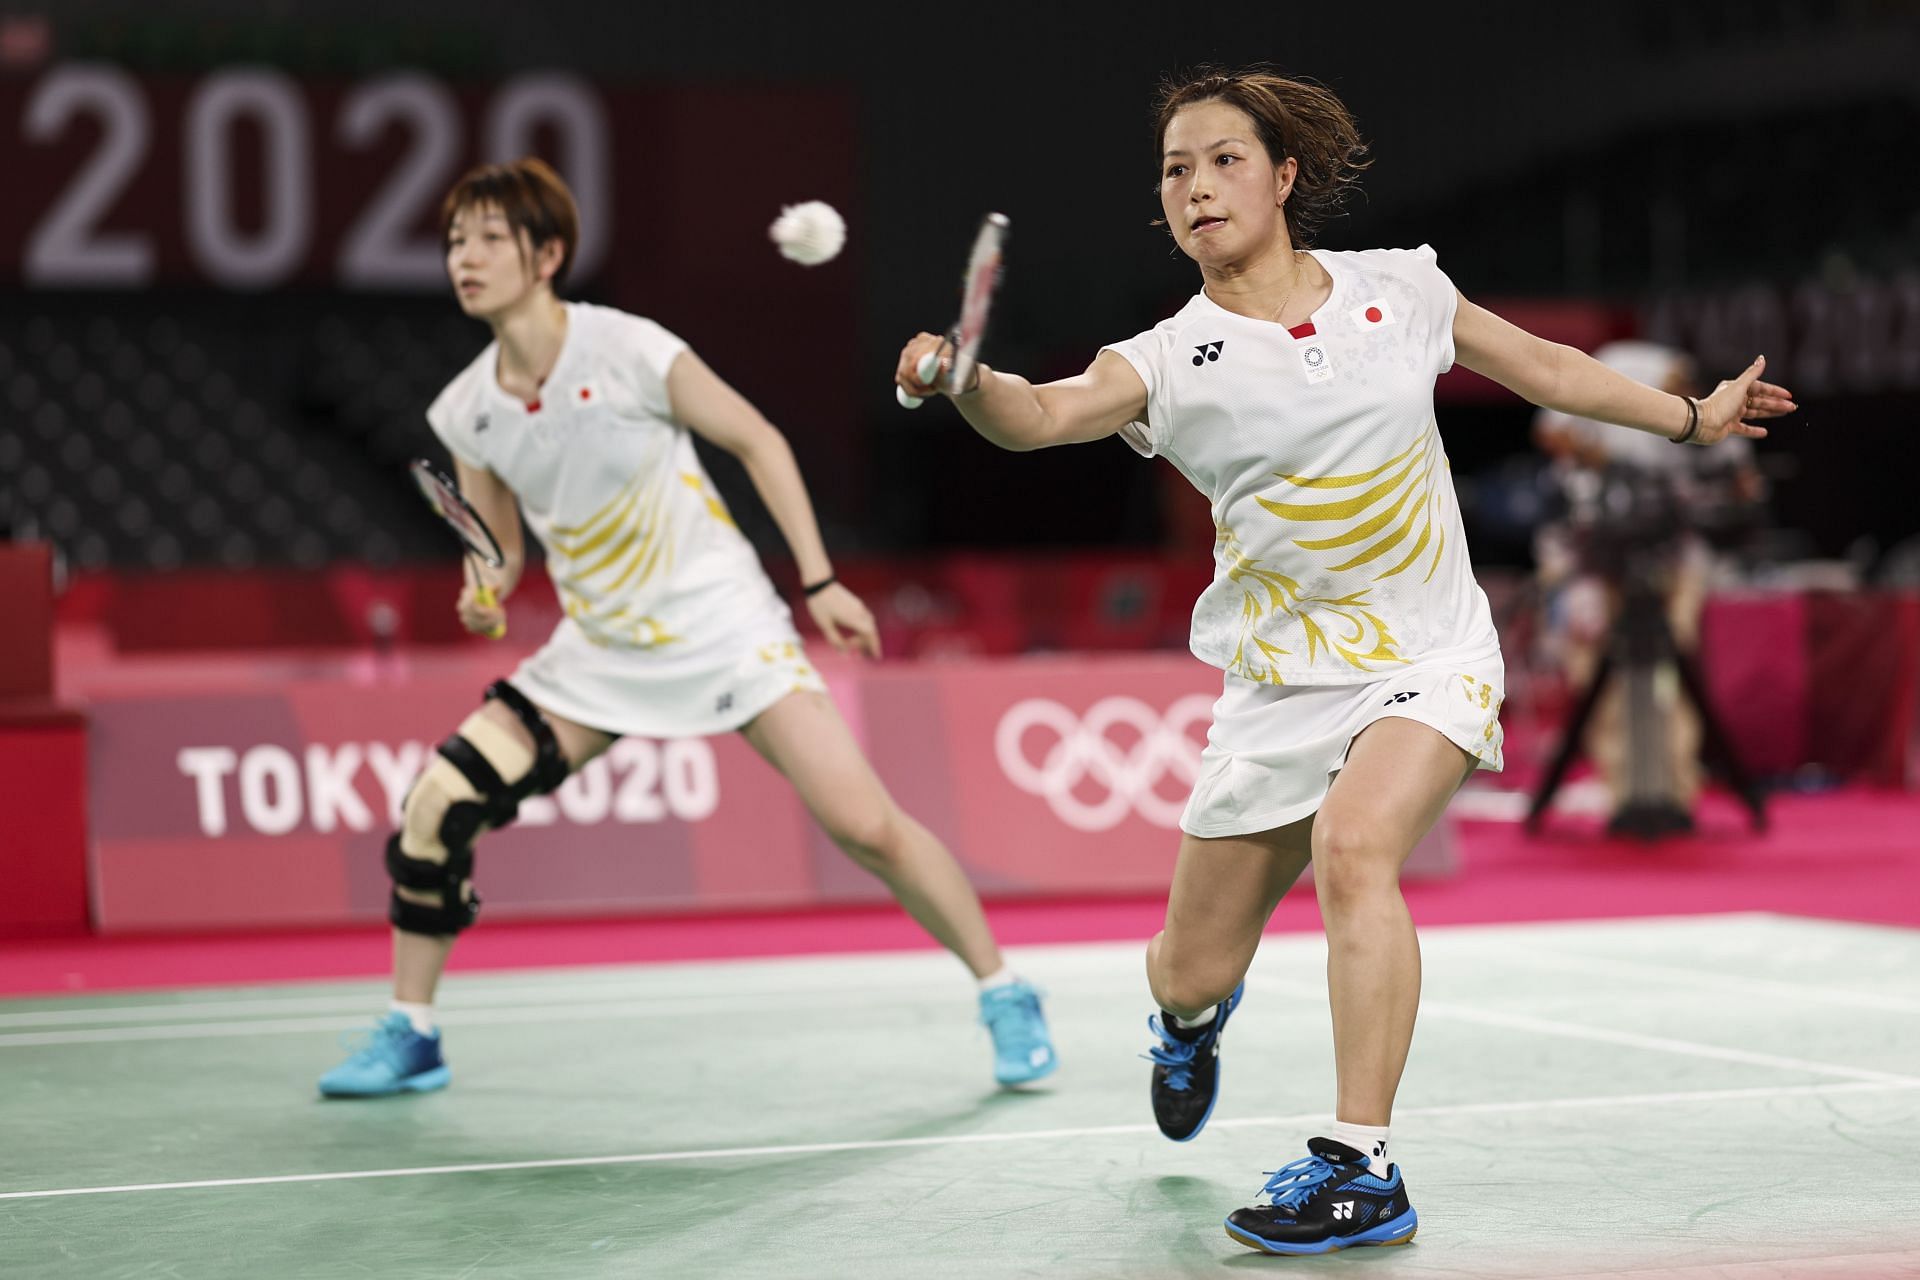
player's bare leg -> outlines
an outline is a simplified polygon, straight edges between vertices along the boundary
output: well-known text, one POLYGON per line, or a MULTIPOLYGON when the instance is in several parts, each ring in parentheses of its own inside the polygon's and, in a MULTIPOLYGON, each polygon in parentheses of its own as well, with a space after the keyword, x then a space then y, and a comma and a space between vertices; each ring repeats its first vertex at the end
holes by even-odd
POLYGON ((872 768, 828 694, 796 690, 744 727, 744 738, 792 783, 802 802, 840 848, 886 884, 910 915, 936 940, 960 958, 977 979, 1001 969, 1002 959, 975 892, 962 869, 939 839, 898 807, 872 768))
MULTIPOLYGON (((425 1005, 432 1004, 457 934, 427 935, 394 929, 392 935, 395 1001, 425 1005)), ((576 724, 542 709, 571 771, 576 770, 608 747, 615 740, 603 732, 576 724)), ((510 709, 498 701, 489 701, 481 708, 480 713, 521 746, 530 762, 535 748, 531 734, 510 709)), ((396 885, 395 892, 406 899, 428 906, 440 906, 441 894, 396 885)))
POLYGON ((1050 1074, 1058 1064, 1035 989, 1007 969, 970 881, 943 843, 896 804, 873 769, 828 695, 796 690, 744 727, 746 740, 793 784, 803 803, 841 849, 884 882, 908 913, 937 941, 956 955, 981 983, 981 1018, 994 1037, 996 1079, 1002 1084, 1024 1084, 1050 1074))
POLYGON ((1274 1170, 1261 1193, 1272 1201, 1237 1210, 1226 1219, 1227 1234, 1239 1242, 1268 1253, 1323 1253, 1357 1244, 1400 1245, 1412 1240, 1419 1225, 1399 1169, 1387 1156, 1391 1110, 1410 1047, 1421 987, 1418 940, 1398 882, 1404 863, 1474 766, 1467 754, 1428 725, 1397 717, 1376 721, 1357 736, 1315 819, 1311 841, 1316 889, 1328 944, 1328 985, 1333 1017, 1338 1094, 1332 1126, 1307 1144, 1308 1155, 1274 1170))
POLYGON ((1184 1018, 1195 1017, 1225 998, 1239 984, 1253 958, 1263 929, 1278 903, 1308 865, 1312 817, 1284 827, 1245 836, 1210 838, 1183 835, 1168 903, 1166 925, 1147 945, 1148 983, 1160 1008, 1184 1018))
POLYGON ((1316 818, 1312 839, 1315 885, 1329 948, 1328 971, 1338 1085, 1337 1120, 1359 1125, 1386 1126, 1410 1046, 1420 991, 1420 954, 1413 924, 1400 889, 1400 872, 1415 845, 1438 822, 1448 802, 1474 766, 1471 757, 1434 729, 1406 718, 1379 719, 1358 735, 1316 818))
POLYGON ((416 883, 395 883, 394 919, 409 926, 393 928, 394 1000, 387 1013, 358 1041, 346 1059, 320 1077, 319 1092, 331 1098, 369 1098, 444 1088, 451 1079, 431 1005, 459 930, 474 922, 472 883, 465 878, 473 839, 487 828, 457 816, 487 803, 476 778, 511 787, 537 775, 552 787, 561 761, 570 773, 610 744, 611 736, 542 712, 510 688, 497 687, 480 709, 463 721, 454 739, 430 760, 405 799, 401 829, 388 847, 389 870, 416 883), (559 760, 542 755, 523 715, 552 733, 559 760), (420 888, 422 875, 427 884, 459 882, 457 889, 420 888), (443 895, 453 892, 462 895, 451 911, 443 895))
POLYGON ((1162 1011, 1148 1023, 1161 1042, 1147 1055, 1154 1063, 1150 1086, 1152 1109, 1161 1132, 1174 1141, 1189 1141, 1203 1129, 1219 1096, 1221 1035, 1241 995, 1241 985, 1272 911, 1309 863, 1312 816, 1280 828, 1248 835, 1217 838, 1183 836, 1168 904, 1165 928, 1147 944, 1148 985, 1162 1011))

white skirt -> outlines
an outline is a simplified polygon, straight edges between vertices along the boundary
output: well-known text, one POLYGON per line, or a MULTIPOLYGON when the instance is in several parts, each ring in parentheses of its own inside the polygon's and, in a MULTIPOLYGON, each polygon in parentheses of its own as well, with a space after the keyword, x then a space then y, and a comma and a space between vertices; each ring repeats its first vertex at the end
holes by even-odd
POLYGON ((508 680, 538 707, 581 725, 614 734, 659 738, 703 736, 737 730, 792 691, 827 691, 784 607, 719 642, 679 653, 670 645, 652 649, 619 648, 594 643, 569 619, 563 619, 543 647, 520 664, 508 680))
POLYGON ((1497 650, 1483 658, 1407 670, 1367 684, 1275 686, 1226 675, 1192 794, 1181 819, 1181 830, 1201 838, 1246 835, 1287 825, 1318 811, 1357 734, 1379 719, 1394 717, 1412 719, 1435 729, 1477 761, 1477 768, 1497 772, 1503 768, 1503 736, 1498 717, 1504 693, 1504 664, 1497 650))

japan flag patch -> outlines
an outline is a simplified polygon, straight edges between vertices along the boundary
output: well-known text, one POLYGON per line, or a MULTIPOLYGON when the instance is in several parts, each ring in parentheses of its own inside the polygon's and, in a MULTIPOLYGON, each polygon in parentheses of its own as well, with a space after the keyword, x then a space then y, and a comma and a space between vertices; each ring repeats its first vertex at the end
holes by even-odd
POLYGON ((1368 302, 1350 312, 1351 317, 1356 326, 1364 331, 1397 323, 1397 318, 1383 298, 1368 302))
POLYGON ((603 402, 603 391, 598 381, 590 379, 579 384, 566 395, 567 402, 573 407, 582 409, 599 407, 603 402))

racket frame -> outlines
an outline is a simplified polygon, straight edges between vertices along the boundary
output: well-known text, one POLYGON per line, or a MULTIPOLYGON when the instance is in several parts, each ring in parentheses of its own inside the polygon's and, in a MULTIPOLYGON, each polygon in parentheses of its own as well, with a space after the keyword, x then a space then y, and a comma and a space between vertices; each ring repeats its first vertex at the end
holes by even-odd
MULTIPOLYGON (((461 493, 456 482, 427 459, 417 457, 409 465, 410 474, 422 497, 461 542, 465 556, 470 563, 475 602, 485 608, 495 608, 499 600, 481 572, 482 567, 497 569, 504 568, 505 558, 494 535, 483 519, 461 493), (467 525, 467 521, 483 541, 476 541, 467 525)), ((503 623, 488 633, 493 638, 504 636, 505 628, 503 623)))

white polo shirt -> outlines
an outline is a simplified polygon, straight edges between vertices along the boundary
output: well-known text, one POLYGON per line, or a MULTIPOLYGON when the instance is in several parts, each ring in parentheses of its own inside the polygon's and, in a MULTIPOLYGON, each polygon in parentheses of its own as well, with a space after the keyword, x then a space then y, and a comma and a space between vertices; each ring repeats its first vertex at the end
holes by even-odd
POLYGON ((686 343, 653 321, 598 305, 567 303, 567 336, 536 407, 503 391, 497 380, 498 345, 492 343, 440 395, 426 413, 431 427, 453 454, 472 467, 489 469, 515 492, 529 528, 545 549, 547 568, 571 625, 595 646, 676 654, 730 642, 760 618, 788 616, 749 543, 738 529, 694 452, 689 430, 672 418, 666 377, 686 343))
POLYGON ((1452 325, 1458 297, 1430 247, 1312 254, 1332 278, 1332 294, 1308 321, 1292 329, 1229 312, 1202 293, 1157 327, 1110 347, 1133 365, 1149 391, 1146 417, 1121 433, 1141 455, 1165 457, 1209 499, 1216 527, 1215 576, 1194 607, 1190 644, 1195 656, 1243 679, 1272 684, 1368 683, 1409 667, 1461 663, 1498 651, 1489 605, 1473 576, 1455 494, 1433 411, 1434 381, 1453 364, 1452 325))

